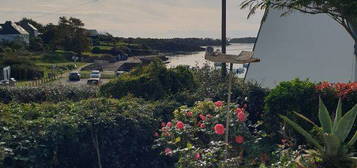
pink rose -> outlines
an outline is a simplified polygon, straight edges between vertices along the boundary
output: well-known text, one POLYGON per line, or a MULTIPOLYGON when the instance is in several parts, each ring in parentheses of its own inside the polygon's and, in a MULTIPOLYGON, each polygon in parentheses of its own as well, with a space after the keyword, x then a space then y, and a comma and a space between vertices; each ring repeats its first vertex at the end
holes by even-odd
POLYGON ((179 129, 183 129, 184 127, 184 123, 180 121, 178 121, 176 125, 176 128, 179 129))
POLYGON ((216 134, 221 135, 223 135, 225 131, 225 129, 223 125, 221 124, 216 124, 214 128, 216 134))
POLYGON ((222 101, 218 101, 214 103, 216 107, 220 107, 223 106, 223 102, 222 101))

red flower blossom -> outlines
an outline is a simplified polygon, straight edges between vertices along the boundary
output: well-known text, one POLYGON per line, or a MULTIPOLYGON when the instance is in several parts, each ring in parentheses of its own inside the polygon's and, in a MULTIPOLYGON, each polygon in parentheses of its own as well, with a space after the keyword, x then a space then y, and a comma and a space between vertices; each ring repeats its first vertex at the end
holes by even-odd
POLYGON ((223 135, 225 131, 224 125, 220 124, 216 124, 214 128, 216 134, 221 135, 223 135))
POLYGON ((199 116, 201 120, 205 121, 206 120, 206 116, 201 114, 199 116))
POLYGON ((165 121, 164 123, 163 121, 161 124, 161 127, 165 127, 166 125, 165 121))
POLYGON ((184 123, 180 121, 178 121, 176 125, 176 128, 179 129, 183 129, 184 127, 184 123))
POLYGON ((223 102, 222 101, 218 101, 214 103, 216 107, 220 107, 223 106, 223 102))
POLYGON ((237 108, 235 112, 238 113, 244 113, 244 110, 241 108, 237 108))
POLYGON ((172 149, 170 148, 165 148, 164 152, 166 156, 167 155, 172 155, 172 149))
POLYGON ((172 127, 172 123, 170 122, 169 121, 166 125, 166 127, 171 128, 172 127))
POLYGON ((240 112, 242 113, 237 113, 237 117, 240 122, 244 122, 246 120, 246 116, 244 112, 240 112))
POLYGON ((200 153, 196 153, 195 155, 195 159, 198 160, 202 157, 201 156, 200 153))
POLYGON ((186 116, 191 117, 193 116, 193 112, 188 112, 187 111, 186 116))
POLYGON ((199 127, 203 129, 206 128, 206 125, 203 123, 202 123, 198 126, 201 126, 199 127))
POLYGON ((244 137, 242 136, 236 136, 235 138, 235 142, 239 144, 243 144, 244 142, 244 137))

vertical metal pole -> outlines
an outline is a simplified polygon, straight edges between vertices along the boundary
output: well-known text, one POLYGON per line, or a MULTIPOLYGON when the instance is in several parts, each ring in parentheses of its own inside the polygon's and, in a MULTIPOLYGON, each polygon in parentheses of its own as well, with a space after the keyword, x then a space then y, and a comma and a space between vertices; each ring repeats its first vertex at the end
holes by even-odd
MULTIPOLYGON (((221 40, 222 40, 221 44, 222 42, 222 53, 226 54, 226 47, 227 43, 226 45, 227 40, 226 35, 226 0, 222 0, 222 29, 221 29, 222 31, 221 36, 222 34, 221 40)), ((226 75, 227 70, 226 65, 226 63, 222 63, 221 69, 222 73, 222 74, 223 79, 226 75)))
MULTIPOLYGON (((233 65, 231 62, 230 67, 229 75, 228 94, 227 106, 226 121, 226 128, 225 139, 226 147, 225 149, 227 153, 226 152, 225 159, 229 158, 228 157, 228 152, 229 138, 229 134, 230 116, 230 111, 231 97, 232 83, 233 73, 232 75, 233 69, 233 65)), ((222 53, 225 54, 226 54, 227 39, 226 34, 226 0, 222 0, 222 53)), ((225 62, 222 65, 222 76, 226 74, 227 71, 225 62)))

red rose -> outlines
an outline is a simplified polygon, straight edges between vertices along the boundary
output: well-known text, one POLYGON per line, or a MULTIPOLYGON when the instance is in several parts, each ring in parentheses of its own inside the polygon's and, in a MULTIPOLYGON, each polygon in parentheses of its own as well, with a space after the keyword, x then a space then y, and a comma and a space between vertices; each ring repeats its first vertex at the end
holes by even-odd
POLYGON ((165 148, 164 152, 166 156, 167 155, 172 155, 172 149, 168 148, 165 148))
POLYGON ((201 158, 200 154, 198 153, 195 154, 195 159, 198 160, 201 158))
POLYGON ((235 139, 236 143, 241 144, 245 143, 244 142, 244 137, 242 136, 236 136, 235 139))
POLYGON ((176 128, 179 129, 183 129, 184 127, 184 123, 180 121, 178 121, 176 125, 176 128))
POLYGON ((200 128, 205 129, 203 128, 207 128, 206 127, 204 123, 201 123, 200 126, 200 128))
POLYGON ((201 120, 205 121, 206 120, 206 116, 205 116, 201 114, 199 116, 201 120))
POLYGON ((235 112, 238 114, 239 113, 244 113, 244 110, 241 108, 237 108, 235 112))
POLYGON ((188 112, 185 114, 189 117, 192 117, 193 116, 193 112, 188 112))
POLYGON ((237 113, 237 117, 240 122, 244 122, 246 120, 246 116, 244 112, 239 112, 241 113, 237 113))
POLYGON ((221 124, 216 124, 214 128, 216 134, 221 135, 223 135, 225 130, 224 126, 221 124))
POLYGON ((218 101, 214 103, 216 107, 220 107, 223 106, 223 102, 222 101, 218 101))
POLYGON ((172 123, 170 122, 169 121, 166 125, 166 127, 172 128, 170 127, 172 127, 172 123))

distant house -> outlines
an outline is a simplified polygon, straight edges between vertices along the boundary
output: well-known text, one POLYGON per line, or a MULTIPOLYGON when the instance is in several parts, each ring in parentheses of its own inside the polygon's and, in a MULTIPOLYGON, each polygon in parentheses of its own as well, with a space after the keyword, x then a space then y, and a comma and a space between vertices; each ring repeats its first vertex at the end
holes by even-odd
POLYGON ((39 32, 38 29, 31 24, 29 23, 23 23, 21 24, 21 23, 17 25, 19 25, 29 33, 31 38, 37 38, 39 36, 39 32))
POLYGON ((24 43, 27 45, 29 45, 29 34, 25 29, 13 22, 9 21, 8 21, 3 24, 0 24, 0 43, 3 42, 17 42, 24 43))

